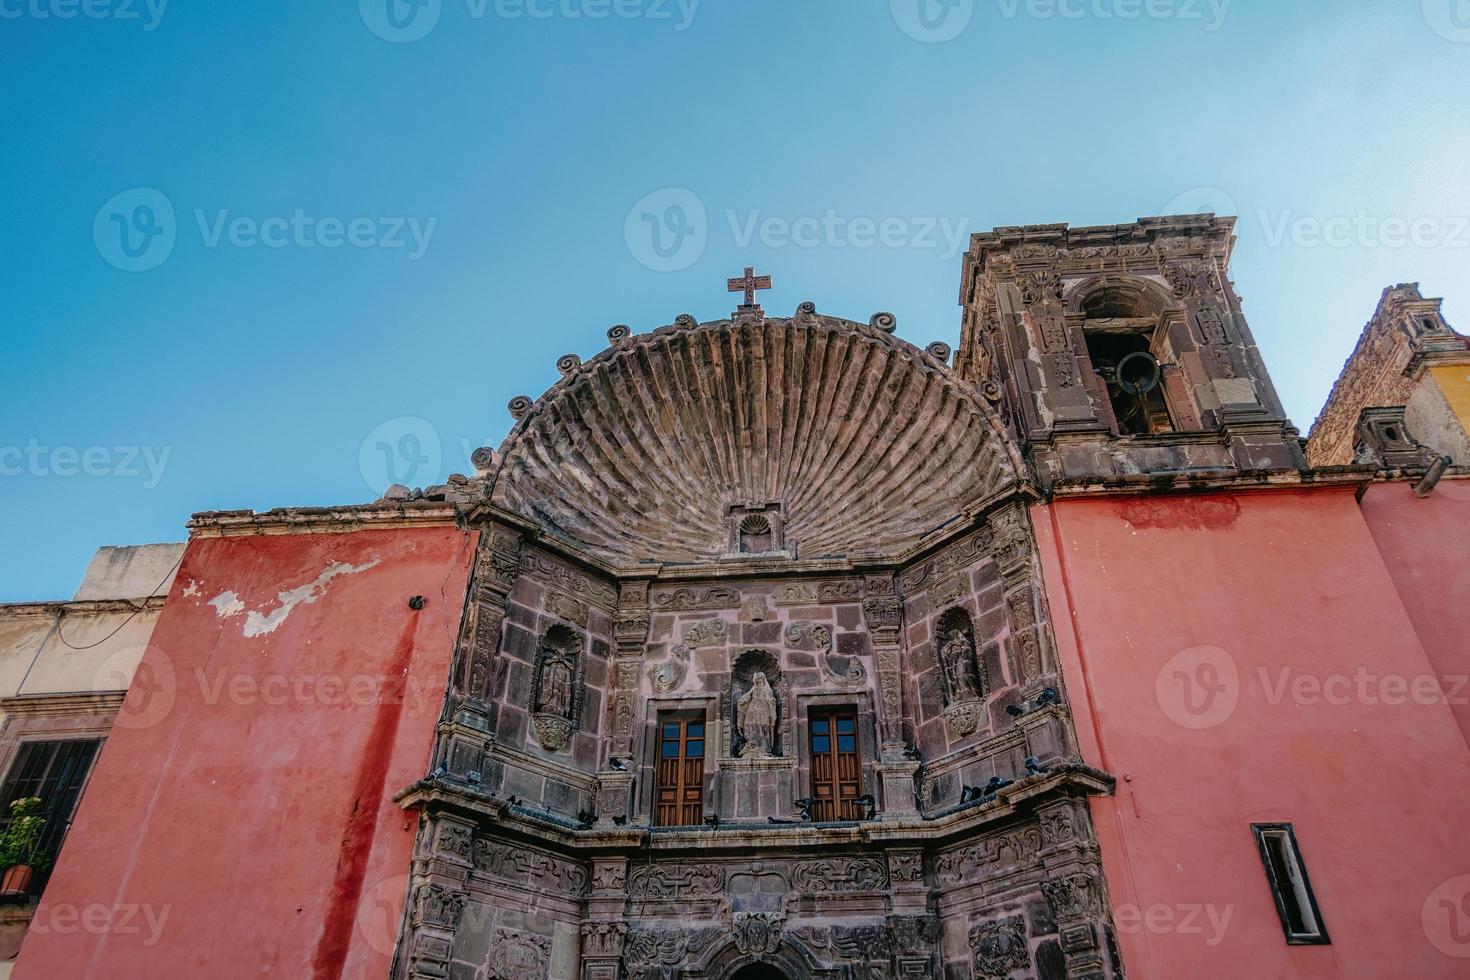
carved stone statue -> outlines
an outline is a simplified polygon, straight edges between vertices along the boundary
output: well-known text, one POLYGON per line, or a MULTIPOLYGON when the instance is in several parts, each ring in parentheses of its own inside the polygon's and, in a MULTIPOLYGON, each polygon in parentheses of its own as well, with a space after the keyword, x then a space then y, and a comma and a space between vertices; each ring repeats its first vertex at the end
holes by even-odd
POLYGON ((738 701, 738 729, 745 742, 739 754, 743 757, 765 758, 774 753, 777 713, 777 700, 764 672, 758 672, 753 675, 752 686, 738 701))
POLYGON ((942 657, 950 682, 952 701, 964 701, 976 699, 980 696, 974 668, 974 652, 968 639, 962 634, 955 634, 945 645, 942 651, 942 657))
POLYGON ((564 659, 552 659, 547 661, 544 667, 539 701, 536 706, 536 711, 570 718, 571 706, 571 669, 564 659))

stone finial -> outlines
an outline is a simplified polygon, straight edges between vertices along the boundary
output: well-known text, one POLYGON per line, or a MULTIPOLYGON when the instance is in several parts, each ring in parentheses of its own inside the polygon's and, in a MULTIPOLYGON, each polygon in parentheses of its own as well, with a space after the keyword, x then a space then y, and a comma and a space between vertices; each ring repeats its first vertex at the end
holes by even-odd
POLYGON ((632 333, 631 329, 626 325, 619 324, 614 326, 607 331, 607 338, 611 344, 615 346, 620 344, 627 340, 631 337, 632 333))
POLYGON ((897 320, 894 314, 886 312, 880 312, 873 315, 870 321, 870 326, 887 333, 891 333, 895 332, 897 324, 897 320))
POLYGON ((952 353, 952 349, 950 345, 941 341, 937 341, 932 343, 926 348, 926 352, 931 356, 939 360, 947 365, 952 353))
POLYGON ((556 365, 557 369, 564 377, 575 371, 582 363, 580 356, 573 354, 566 354, 557 359, 556 365))
POLYGON ((519 395, 510 400, 508 404, 508 409, 513 419, 519 421, 526 417, 529 413, 534 404, 533 399, 525 395, 519 395))

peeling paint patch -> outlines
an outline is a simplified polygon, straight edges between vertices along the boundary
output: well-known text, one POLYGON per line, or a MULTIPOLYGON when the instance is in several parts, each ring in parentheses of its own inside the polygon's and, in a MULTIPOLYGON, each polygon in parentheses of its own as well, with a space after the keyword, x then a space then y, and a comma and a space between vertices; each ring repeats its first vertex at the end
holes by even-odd
POLYGON ((245 611, 244 604, 234 591, 225 591, 207 603, 214 607, 219 618, 229 618, 245 611))
POLYGON ((363 572, 379 564, 381 559, 375 557, 372 561, 357 565, 336 562, 329 566, 313 581, 297 588, 278 593, 279 605, 269 611, 249 610, 234 591, 224 591, 208 603, 215 608, 219 618, 225 619, 246 613, 243 635, 248 638, 274 632, 298 605, 315 603, 325 591, 327 584, 338 576, 363 572))
POLYGON ((201 591, 198 584, 194 579, 190 579, 186 587, 183 589, 181 594, 186 597, 196 597, 200 595, 201 591))

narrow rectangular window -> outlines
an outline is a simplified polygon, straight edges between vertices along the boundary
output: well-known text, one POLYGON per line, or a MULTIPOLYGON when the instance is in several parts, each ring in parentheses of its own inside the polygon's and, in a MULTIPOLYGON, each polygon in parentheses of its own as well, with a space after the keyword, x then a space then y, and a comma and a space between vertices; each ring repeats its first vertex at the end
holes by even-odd
POLYGON ((812 779, 813 819, 816 823, 863 819, 864 811, 855 802, 862 794, 861 769, 858 745, 856 712, 851 709, 836 709, 812 714, 809 724, 809 742, 812 779))
MULTIPOLYGON (((37 813, 44 821, 39 844, 54 864, 74 814, 82 788, 101 743, 99 738, 61 741, 35 741, 22 743, 0 790, 0 827, 8 827, 12 819, 9 804, 16 800, 34 797, 42 801, 37 813)), ((48 877, 49 868, 33 877, 31 889, 33 894, 39 894, 48 877)))
POLYGON ((706 724, 702 716, 687 718, 665 715, 659 720, 658 759, 656 769, 655 809, 654 820, 655 826, 692 826, 700 824, 704 820, 703 787, 706 724))
POLYGON ((1321 945, 1330 943, 1310 882, 1292 824, 1252 824, 1287 942, 1296 945, 1321 945))

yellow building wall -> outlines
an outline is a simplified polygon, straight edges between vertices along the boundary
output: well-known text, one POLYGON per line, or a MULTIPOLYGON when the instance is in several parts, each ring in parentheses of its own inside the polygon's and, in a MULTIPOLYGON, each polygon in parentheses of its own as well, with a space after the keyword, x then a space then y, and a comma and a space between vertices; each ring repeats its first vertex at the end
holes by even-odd
POLYGON ((1433 366, 1430 370, 1442 394, 1466 432, 1470 432, 1470 364, 1433 366))

